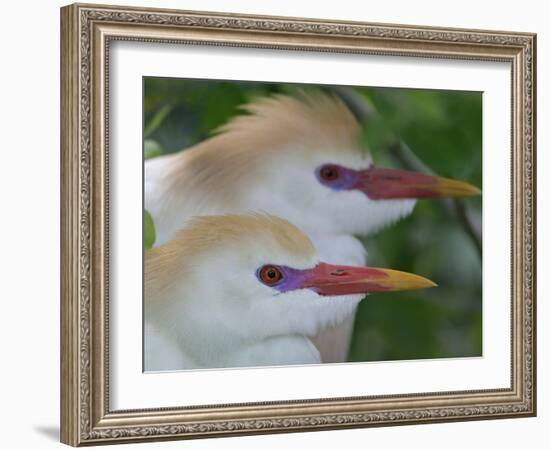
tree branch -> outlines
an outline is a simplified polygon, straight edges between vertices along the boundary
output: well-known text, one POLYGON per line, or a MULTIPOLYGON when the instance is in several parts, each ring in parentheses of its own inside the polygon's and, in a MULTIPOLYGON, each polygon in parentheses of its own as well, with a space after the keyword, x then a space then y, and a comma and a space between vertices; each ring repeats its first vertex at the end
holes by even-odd
MULTIPOLYGON (((475 226, 471 218, 463 201, 455 199, 438 199, 439 205, 444 209, 447 214, 457 220, 465 232, 473 242, 480 257, 482 256, 482 240, 480 231, 475 226)), ((402 166, 409 170, 418 171, 434 175, 436 174, 420 160, 404 142, 399 141, 390 145, 388 149, 392 156, 400 162, 402 166)))

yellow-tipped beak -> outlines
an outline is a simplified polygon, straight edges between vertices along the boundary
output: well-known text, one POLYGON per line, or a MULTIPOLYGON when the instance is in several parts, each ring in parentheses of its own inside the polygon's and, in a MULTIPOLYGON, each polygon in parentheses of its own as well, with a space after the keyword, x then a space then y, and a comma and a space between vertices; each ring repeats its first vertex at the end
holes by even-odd
POLYGON ((436 286, 434 282, 424 277, 409 273, 388 269, 365 267, 342 266, 323 263, 319 263, 314 269, 307 269, 299 287, 312 289, 321 295, 331 296, 352 294, 410 290, 428 288, 436 286))
POLYGON ((440 177, 436 177, 436 183, 432 189, 439 194, 440 197, 463 197, 476 196, 481 195, 481 190, 478 188, 466 182, 451 179, 440 177))
POLYGON ((352 188, 361 190, 371 199, 375 200, 390 199, 399 199, 412 198, 416 199, 427 198, 461 197, 476 196, 481 194, 481 190, 474 186, 465 182, 431 175, 423 173, 377 167, 371 167, 360 172, 352 188))
POLYGON ((401 291, 412 290, 436 287, 437 284, 426 278, 415 274, 389 269, 377 269, 382 272, 387 276, 376 279, 376 284, 381 287, 380 291, 401 291))

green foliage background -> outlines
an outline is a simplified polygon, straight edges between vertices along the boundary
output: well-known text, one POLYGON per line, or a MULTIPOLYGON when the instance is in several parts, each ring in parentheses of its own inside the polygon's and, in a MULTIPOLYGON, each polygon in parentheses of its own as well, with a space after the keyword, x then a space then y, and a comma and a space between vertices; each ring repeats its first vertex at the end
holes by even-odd
MULTIPOLYGON (((362 361, 477 356, 482 353, 482 311, 481 256, 462 224, 440 201, 421 200, 411 216, 365 239, 369 265, 409 271, 425 276, 437 282, 439 287, 428 290, 371 295, 360 304, 356 320, 349 361, 362 361)), ((377 165, 399 167, 404 163, 389 149, 397 142, 403 141, 420 160, 438 175, 467 181, 481 188, 482 182, 482 95, 477 92, 383 88, 331 87, 326 85, 322 89, 346 92, 376 112, 377 116, 364 123, 364 139, 370 147, 377 165)), ((217 128, 239 112, 239 106, 256 97, 278 92, 293 93, 297 85, 248 82, 144 78, 144 157, 148 158, 181 150, 205 139, 217 128)), ((481 234, 482 204, 480 197, 464 200, 463 205, 470 220, 481 234)))

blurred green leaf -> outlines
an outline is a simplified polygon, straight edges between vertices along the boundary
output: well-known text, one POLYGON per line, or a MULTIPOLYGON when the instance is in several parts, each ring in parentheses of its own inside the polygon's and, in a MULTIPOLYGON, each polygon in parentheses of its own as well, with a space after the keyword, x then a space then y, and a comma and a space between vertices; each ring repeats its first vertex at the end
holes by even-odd
POLYGON ((148 211, 144 209, 143 214, 143 243, 144 249, 149 249, 153 246, 156 239, 156 236, 154 222, 152 217, 148 211))
POLYGON ((163 150, 160 144, 154 140, 148 139, 144 141, 144 159, 150 159, 159 156, 163 154, 163 150))
POLYGON ((152 135, 157 128, 161 125, 173 108, 173 105, 169 104, 164 104, 157 112, 147 123, 144 130, 144 138, 146 139, 152 135))
POLYGON ((350 353, 350 361, 368 361, 386 359, 391 360, 429 358, 446 356, 439 345, 437 331, 440 325, 439 311, 432 304, 420 295, 395 294, 388 297, 385 293, 367 297, 360 305, 361 312, 356 318, 356 335, 350 353))

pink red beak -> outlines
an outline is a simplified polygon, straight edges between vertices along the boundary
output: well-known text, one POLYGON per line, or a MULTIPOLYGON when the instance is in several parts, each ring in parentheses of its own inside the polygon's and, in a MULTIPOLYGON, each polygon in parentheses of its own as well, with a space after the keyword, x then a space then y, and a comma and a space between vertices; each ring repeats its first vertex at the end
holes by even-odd
POLYGON ((300 287, 311 289, 323 296, 335 296, 351 294, 365 294, 379 292, 410 290, 433 287, 437 285, 428 279, 410 273, 387 269, 364 267, 344 266, 321 263, 314 268, 309 270, 300 287))
POLYGON ((370 169, 362 170, 356 182, 354 183, 353 188, 361 190, 370 198, 374 200, 383 199, 391 199, 451 197, 461 197, 476 196, 481 194, 481 190, 468 183, 421 173, 401 170, 373 167, 368 168, 370 169))

